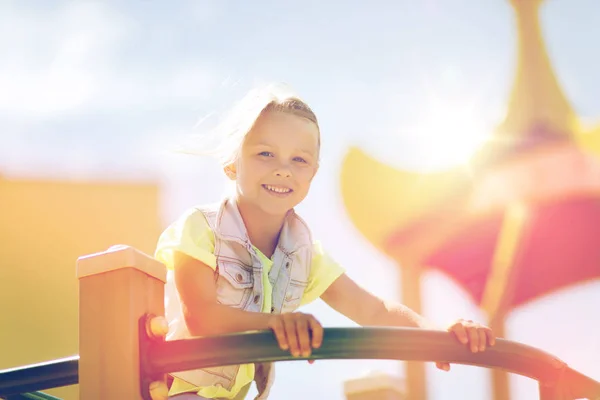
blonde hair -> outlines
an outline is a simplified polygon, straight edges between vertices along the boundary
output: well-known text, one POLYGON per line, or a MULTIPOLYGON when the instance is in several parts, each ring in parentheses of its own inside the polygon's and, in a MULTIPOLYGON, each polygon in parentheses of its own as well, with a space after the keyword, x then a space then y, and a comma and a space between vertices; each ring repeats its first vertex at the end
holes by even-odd
POLYGON ((280 84, 270 84, 252 90, 238 102, 215 128, 208 132, 210 137, 202 136, 194 147, 199 144, 199 149, 185 152, 193 154, 210 155, 218 159, 224 167, 236 161, 246 137, 261 116, 272 111, 289 113, 310 120, 319 128, 316 116, 308 105, 286 85, 280 84), (209 142, 211 138, 213 142, 209 142))

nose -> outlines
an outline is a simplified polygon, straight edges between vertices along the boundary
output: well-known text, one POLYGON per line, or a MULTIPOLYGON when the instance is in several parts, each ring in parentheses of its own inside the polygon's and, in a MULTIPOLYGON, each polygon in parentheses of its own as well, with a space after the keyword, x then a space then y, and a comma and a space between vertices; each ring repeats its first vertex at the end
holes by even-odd
POLYGON ((291 169, 289 165, 284 163, 280 163, 277 167, 274 172, 275 176, 284 178, 288 178, 292 176, 292 174, 291 169))

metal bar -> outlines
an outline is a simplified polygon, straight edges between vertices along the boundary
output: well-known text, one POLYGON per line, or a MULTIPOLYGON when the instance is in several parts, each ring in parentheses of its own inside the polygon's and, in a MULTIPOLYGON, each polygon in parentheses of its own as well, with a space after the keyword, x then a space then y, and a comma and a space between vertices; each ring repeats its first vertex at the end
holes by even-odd
MULTIPOLYGON (((406 328, 325 328, 322 347, 315 350, 309 359, 379 359, 433 362, 438 361, 492 368, 498 368, 543 382, 558 382, 561 377, 572 395, 594 399, 600 395, 600 383, 572 370, 556 357, 533 347, 502 339, 496 339, 496 345, 481 353, 471 353, 467 346, 461 344, 448 332, 406 328)), ((165 373, 208 367, 260 362, 300 360, 307 359, 301 357, 295 358, 278 347, 271 331, 260 331, 172 341, 159 341, 141 337, 140 345, 147 350, 141 361, 141 377, 157 377, 165 373)))
MULTIPOLYGON (((311 359, 392 359, 412 361, 446 361, 454 363, 496 368, 500 368, 541 381, 549 381, 556 377, 565 364, 549 354, 534 348, 499 339, 495 345, 482 353, 471 353, 466 346, 461 345, 449 333, 438 331, 404 328, 325 328, 322 348, 314 350, 311 359)), ((163 342, 153 342, 148 349, 149 371, 156 374, 206 367, 240 364, 253 362, 286 361, 305 358, 292 358, 288 352, 280 350, 272 333, 268 331, 263 331, 163 342)))
MULTIPOLYGON (((564 393, 569 393, 570 398, 600 399, 600 383, 568 367, 561 361, 551 355, 533 347, 498 338, 495 346, 482 353, 471 353, 466 346, 459 344, 450 333, 407 328, 325 328, 322 347, 314 350, 311 359, 375 359, 423 361, 427 362, 440 361, 491 368, 499 368, 543 382, 540 386, 540 395, 553 400, 564 393)), ((300 360, 305 358, 292 356, 278 347, 272 332, 268 331, 239 333, 227 335, 164 342, 148 338, 144 329, 140 329, 140 365, 141 371, 140 382, 144 393, 147 383, 166 373, 207 367, 259 362, 300 360)), ((14 395, 78 383, 78 355, 64 359, 0 371, 0 396, 14 395)), ((36 395, 50 397, 32 397, 28 394, 19 397, 33 399, 57 399, 45 394, 36 395)))
POLYGON ((24 393, 28 393, 51 388, 77 384, 78 382, 78 368, 79 356, 73 356, 67 358, 31 365, 8 369, 0 371, 0 396, 14 395, 24 393))
POLYGON ((42 392, 31 392, 33 393, 28 393, 13 395, 6 397, 5 400, 59 400, 63 400, 61 399, 53 396, 42 392))
POLYGON ((552 384, 547 384, 543 382, 539 382, 539 400, 572 400, 563 395, 560 391, 560 387, 556 383, 552 384))
POLYGON ((600 400, 600 383, 593 379, 577 371, 570 368, 566 368, 562 377, 563 380, 571 397, 575 399, 584 398, 594 400, 600 400))

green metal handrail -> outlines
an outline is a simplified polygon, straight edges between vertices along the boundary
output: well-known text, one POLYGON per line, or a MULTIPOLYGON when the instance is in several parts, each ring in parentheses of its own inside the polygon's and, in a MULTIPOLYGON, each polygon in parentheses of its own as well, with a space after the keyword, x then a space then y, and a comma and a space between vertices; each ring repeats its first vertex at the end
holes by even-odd
MULTIPOLYGON (((377 359, 431 362, 442 361, 459 364, 501 369, 537 380, 540 386, 540 400, 556 400, 586 398, 594 400, 600 398, 600 383, 568 367, 564 362, 549 354, 533 347, 503 339, 497 339, 495 345, 480 353, 472 353, 466 345, 461 345, 451 333, 410 328, 325 328, 322 346, 314 351, 310 357, 292 357, 289 352, 280 349, 272 332, 268 331, 239 333, 226 335, 171 341, 154 340, 148 337, 145 329, 140 329, 140 360, 142 393, 145 399, 149 399, 148 386, 151 381, 158 380, 166 373, 209 367, 261 362, 268 362, 313 359, 377 359)), ((140 326, 146 323, 144 317, 140 322, 140 326)))
MULTIPOLYGON (((78 366, 79 356, 73 356, 67 358, 31 365, 8 369, 0 371, 0 397, 9 397, 13 395, 25 394, 30 395, 31 392, 52 388, 76 384, 78 383, 78 366)), ((45 397, 50 395, 43 394, 45 397)))
MULTIPOLYGON (((497 339, 496 345, 481 353, 471 353, 466 345, 462 345, 450 334, 445 332, 406 328, 325 328, 322 346, 314 350, 310 358, 292 357, 288 351, 281 351, 271 331, 249 332, 172 341, 158 340, 148 337, 145 327, 149 316, 140 319, 140 385, 144 399, 150 399, 148 389, 150 382, 162 379, 165 373, 201 368, 259 362, 269 362, 311 359, 377 359, 434 362, 438 361, 500 369, 532 378, 540 382, 540 400, 600 399, 600 383, 568 367, 565 363, 553 356, 536 348, 507 340, 497 339)), ((53 400, 57 398, 41 393, 26 393, 34 391, 78 383, 78 355, 66 359, 24 367, 0 371, 0 396, 15 399, 53 400)))
POLYGON ((59 398, 42 392, 32 392, 30 393, 25 393, 6 397, 6 400, 63 400, 59 398))

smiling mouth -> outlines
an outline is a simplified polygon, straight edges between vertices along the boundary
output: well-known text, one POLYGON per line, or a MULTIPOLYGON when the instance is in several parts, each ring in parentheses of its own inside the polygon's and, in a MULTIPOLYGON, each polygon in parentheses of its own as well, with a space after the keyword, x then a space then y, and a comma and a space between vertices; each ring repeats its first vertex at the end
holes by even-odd
POLYGON ((278 194, 283 195, 292 193, 293 191, 292 189, 285 187, 270 185, 263 185, 261 186, 267 190, 267 191, 272 193, 274 194, 278 194))

